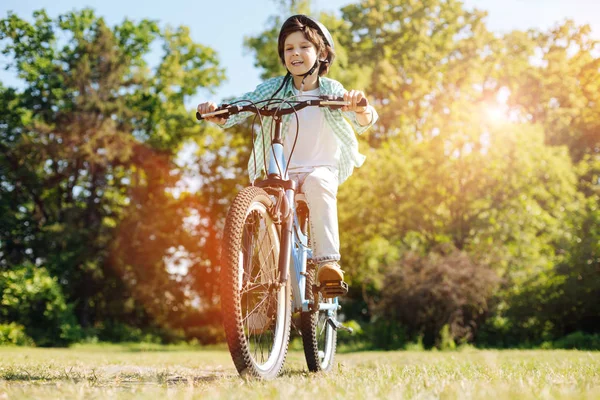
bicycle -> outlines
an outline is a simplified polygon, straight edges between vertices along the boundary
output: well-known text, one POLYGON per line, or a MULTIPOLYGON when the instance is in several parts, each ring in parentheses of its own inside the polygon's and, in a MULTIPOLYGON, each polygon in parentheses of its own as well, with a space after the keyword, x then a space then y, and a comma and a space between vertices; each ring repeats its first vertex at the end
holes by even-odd
POLYGON ((237 370, 242 377, 273 379, 279 375, 283 367, 288 349, 293 312, 300 312, 300 328, 308 369, 313 372, 332 370, 337 344, 337 329, 352 331, 337 320, 339 305, 337 296, 347 293, 347 286, 318 288, 315 284, 316 267, 311 258, 308 227, 309 209, 302 193, 297 193, 296 182, 289 179, 283 149, 281 133, 283 115, 291 114, 310 106, 340 108, 348 104, 344 99, 321 96, 317 99, 298 101, 273 99, 260 102, 266 104, 259 108, 257 103, 242 105, 224 104, 212 113, 196 114, 198 120, 213 116, 227 117, 242 112, 250 112, 259 116, 272 116, 275 126, 271 141, 271 156, 268 164, 266 179, 254 182, 236 195, 226 217, 221 254, 221 299, 223 322, 229 349, 237 370), (322 290, 328 291, 327 296, 333 298, 324 298, 322 290))

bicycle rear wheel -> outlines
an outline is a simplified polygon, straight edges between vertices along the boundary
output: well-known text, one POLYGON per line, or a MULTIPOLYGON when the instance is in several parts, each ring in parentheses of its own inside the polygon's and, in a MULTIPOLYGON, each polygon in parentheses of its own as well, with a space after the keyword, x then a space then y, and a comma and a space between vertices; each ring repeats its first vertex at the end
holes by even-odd
MULTIPOLYGON (((307 363, 309 370, 313 372, 326 372, 331 370, 333 366, 337 344, 337 331, 332 324, 327 322, 330 317, 337 321, 337 310, 316 310, 316 311, 301 312, 301 327, 304 350, 307 363)), ((306 296, 308 300, 313 300, 314 294, 312 289, 316 276, 316 268, 313 267, 308 269, 306 277, 306 296)), ((335 299, 328 299, 324 300, 321 293, 317 293, 316 308, 320 302, 333 303, 335 299)))
POLYGON ((283 366, 288 349, 291 317, 291 289, 289 281, 285 284, 280 283, 280 274, 278 264, 280 249, 280 237, 277 227, 273 222, 269 211, 273 204, 272 200, 264 190, 254 187, 248 187, 241 191, 234 200, 226 220, 222 249, 221 278, 221 293, 222 315, 228 344, 235 366, 242 377, 251 377, 263 379, 273 379, 279 374, 283 366))

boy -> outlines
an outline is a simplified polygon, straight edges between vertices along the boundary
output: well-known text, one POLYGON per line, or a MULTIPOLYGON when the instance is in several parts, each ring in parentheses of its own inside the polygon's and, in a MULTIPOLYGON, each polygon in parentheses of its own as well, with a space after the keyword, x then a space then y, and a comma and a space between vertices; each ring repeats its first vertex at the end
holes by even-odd
MULTIPOLYGON (((303 100, 321 95, 343 96, 350 104, 338 111, 326 108, 308 107, 298 112, 299 132, 294 148, 296 123, 290 123, 291 116, 284 117, 282 132, 286 160, 290 160, 288 173, 291 179, 296 180, 300 192, 304 193, 310 210, 311 237, 313 260, 317 266, 317 285, 333 281, 342 283, 344 274, 338 263, 340 259, 336 195, 338 186, 352 174, 353 168, 363 165, 365 157, 359 153, 355 132, 359 134, 371 127, 378 118, 376 111, 368 103, 364 108, 357 105, 366 95, 360 90, 346 91, 339 82, 323 77, 328 71, 335 57, 333 40, 328 30, 319 22, 305 15, 295 15, 285 21, 280 31, 278 43, 278 54, 288 72, 285 77, 272 78, 261 84, 254 91, 238 98, 255 102, 273 98, 279 93, 279 97, 303 100), (292 146, 295 150, 290 161, 292 146)), ((255 161, 253 153, 248 165, 251 182, 261 175, 265 160, 264 136, 262 131, 257 134, 254 146, 259 159, 255 161)), ((226 120, 218 117, 206 118, 226 128, 240 122, 250 115, 238 114, 226 120)), ((218 107, 214 102, 198 104, 197 111, 203 115, 213 111, 218 107)))

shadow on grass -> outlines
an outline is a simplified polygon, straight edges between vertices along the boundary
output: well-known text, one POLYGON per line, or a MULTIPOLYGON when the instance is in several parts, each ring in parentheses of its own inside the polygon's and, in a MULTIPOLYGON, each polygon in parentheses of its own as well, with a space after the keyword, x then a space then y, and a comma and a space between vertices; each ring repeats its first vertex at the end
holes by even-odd
POLYGON ((8 370, 0 375, 0 379, 7 381, 46 381, 52 379, 52 378, 45 374, 35 374, 37 373, 32 374, 25 370, 8 370))
POLYGON ((166 345, 142 343, 127 343, 121 345, 124 351, 137 353, 138 352, 173 352, 196 351, 226 351, 227 348, 226 344, 222 344, 206 346, 196 345, 166 345))
POLYGON ((104 342, 102 343, 91 343, 93 344, 84 343, 76 344, 69 346, 69 349, 86 351, 89 352, 130 352, 132 353, 147 352, 165 353, 172 352, 199 351, 227 351, 227 347, 226 343, 215 344, 213 345, 177 344, 161 344, 142 342, 130 342, 112 343, 104 342))
POLYGON ((172 385, 187 384, 194 383, 192 384, 210 383, 226 379, 235 377, 235 375, 228 375, 220 373, 212 373, 207 375, 195 376, 187 376, 189 377, 179 376, 169 377, 166 381, 167 384, 172 385))
POLYGON ((186 376, 181 375, 158 377, 133 377, 126 375, 117 377, 113 375, 105 376, 100 373, 98 377, 95 372, 85 375, 81 374, 77 376, 61 375, 52 375, 31 373, 25 370, 12 370, 7 371, 0 375, 0 379, 10 383, 32 383, 36 382, 40 383, 65 382, 77 383, 86 381, 92 384, 98 384, 105 385, 111 382, 116 387, 122 386, 127 387, 133 385, 159 385, 163 384, 172 385, 177 385, 211 383, 219 381, 238 377, 239 375, 225 372, 209 371, 204 371, 186 376))

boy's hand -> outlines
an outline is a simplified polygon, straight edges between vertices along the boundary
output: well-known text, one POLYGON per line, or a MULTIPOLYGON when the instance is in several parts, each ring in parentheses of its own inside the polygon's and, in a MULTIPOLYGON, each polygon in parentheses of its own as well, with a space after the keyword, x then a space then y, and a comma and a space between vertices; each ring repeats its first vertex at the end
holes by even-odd
POLYGON ((341 111, 346 111, 355 112, 358 123, 363 126, 367 125, 371 122, 372 118, 371 112, 369 109, 369 104, 368 100, 363 92, 358 90, 350 90, 344 94, 344 100, 350 102, 349 106, 344 106, 341 111), (363 99, 367 102, 367 106, 360 106, 356 105, 363 99))
MULTIPOLYGON (((219 107, 213 102, 204 102, 206 103, 202 103, 197 106, 197 111, 201 114, 206 114, 214 111, 219 107)), ((225 118, 221 118, 217 116, 212 116, 214 117, 208 117, 204 119, 206 120, 220 125, 225 124, 226 120, 225 118)))
POLYGON ((345 106, 341 109, 344 111, 347 111, 359 113, 365 113, 367 109, 366 105, 365 107, 356 105, 364 98, 367 102, 367 107, 369 103, 363 91, 356 90, 350 90, 344 94, 344 100, 350 102, 349 106, 345 106))

